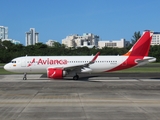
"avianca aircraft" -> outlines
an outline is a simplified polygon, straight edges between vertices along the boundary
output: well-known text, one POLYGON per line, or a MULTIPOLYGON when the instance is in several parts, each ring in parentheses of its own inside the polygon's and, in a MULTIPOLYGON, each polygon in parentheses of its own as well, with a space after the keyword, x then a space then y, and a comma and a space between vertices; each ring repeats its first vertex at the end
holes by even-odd
POLYGON ((65 76, 73 75, 73 79, 79 79, 78 73, 92 73, 109 72, 114 71, 121 70, 137 66, 147 64, 147 63, 156 61, 156 58, 147 56, 150 48, 150 45, 152 38, 153 33, 149 32, 151 31, 145 31, 143 35, 141 37, 126 54, 119 56, 121 55, 115 56, 99 56, 99 52, 94 56, 29 56, 19 57, 14 59, 9 63, 4 66, 4 69, 8 71, 20 73, 24 73, 24 75, 23 79, 25 80, 27 79, 26 74, 29 73, 47 73, 48 78, 55 79, 61 79, 65 76))

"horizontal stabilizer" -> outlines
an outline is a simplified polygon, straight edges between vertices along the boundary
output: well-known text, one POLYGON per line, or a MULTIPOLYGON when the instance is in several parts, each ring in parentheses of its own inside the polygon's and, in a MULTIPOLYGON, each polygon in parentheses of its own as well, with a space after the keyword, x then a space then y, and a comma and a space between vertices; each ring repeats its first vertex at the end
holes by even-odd
POLYGON ((138 66, 146 64, 151 62, 155 62, 156 60, 156 58, 152 57, 143 57, 145 58, 141 60, 137 60, 134 62, 138 63, 138 66))

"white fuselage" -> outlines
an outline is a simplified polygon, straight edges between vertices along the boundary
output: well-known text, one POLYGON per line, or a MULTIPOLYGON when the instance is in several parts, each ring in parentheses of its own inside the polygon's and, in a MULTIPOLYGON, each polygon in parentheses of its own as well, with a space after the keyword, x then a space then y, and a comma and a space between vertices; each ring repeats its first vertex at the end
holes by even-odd
MULTIPOLYGON (((27 56, 23 57, 19 57, 14 59, 9 63, 4 66, 5 69, 12 72, 23 73, 46 73, 47 69, 50 68, 62 68, 60 69, 67 68, 71 68, 75 66, 82 65, 86 64, 86 63, 90 62, 93 57, 94 56, 27 56)), ((130 64, 127 60, 128 56, 98 56, 98 57, 94 63, 89 65, 88 67, 84 67, 80 69, 82 70, 78 72, 82 72, 94 73, 101 72, 106 72, 111 70, 118 66, 122 67, 122 69, 129 68, 124 66, 129 66, 133 67, 133 62, 131 63, 130 64)), ((152 60, 151 60, 147 62, 152 62, 156 60, 154 57, 152 60)), ((138 64, 134 62, 134 66, 138 65, 138 64)), ((150 57, 145 57, 142 59, 148 58, 150 57)))

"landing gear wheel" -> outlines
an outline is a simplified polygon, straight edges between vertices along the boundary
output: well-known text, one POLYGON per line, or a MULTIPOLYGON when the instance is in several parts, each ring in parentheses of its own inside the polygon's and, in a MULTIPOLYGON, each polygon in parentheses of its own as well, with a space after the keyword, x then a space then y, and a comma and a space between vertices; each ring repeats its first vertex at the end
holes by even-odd
POLYGON ((23 80, 27 80, 28 79, 24 77, 23 80))
POLYGON ((77 76, 76 74, 74 77, 73 75, 73 80, 78 80, 79 78, 78 74, 77 76))

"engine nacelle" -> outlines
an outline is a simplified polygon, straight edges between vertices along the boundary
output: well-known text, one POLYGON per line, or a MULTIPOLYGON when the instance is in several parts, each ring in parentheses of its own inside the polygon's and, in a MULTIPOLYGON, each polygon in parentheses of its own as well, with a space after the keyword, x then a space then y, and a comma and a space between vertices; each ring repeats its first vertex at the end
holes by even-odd
POLYGON ((56 68, 48 68, 47 73, 48 78, 57 79, 61 79, 66 75, 66 71, 62 70, 64 69, 56 68))

